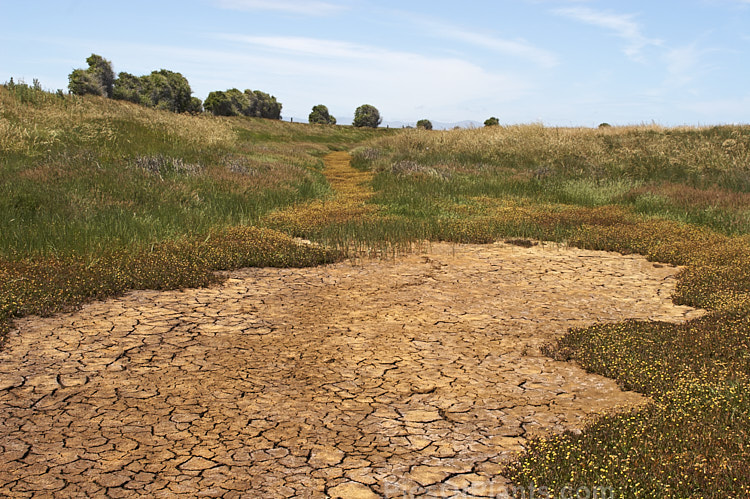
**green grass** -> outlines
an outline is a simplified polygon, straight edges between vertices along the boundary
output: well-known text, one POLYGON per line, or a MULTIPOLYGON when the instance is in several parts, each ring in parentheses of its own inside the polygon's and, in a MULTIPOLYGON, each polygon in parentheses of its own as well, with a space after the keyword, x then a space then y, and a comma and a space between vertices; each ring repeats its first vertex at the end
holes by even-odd
MULTIPOLYGON (((612 128, 601 130, 579 129, 553 129, 536 126, 519 126, 463 131, 412 131, 381 139, 354 151, 354 165, 399 178, 400 189, 415 189, 423 192, 423 198, 432 190, 435 196, 480 196, 582 206, 620 205, 640 214, 706 226, 727 234, 750 233, 750 127, 734 126, 703 128, 664 129, 655 127, 612 128)), ((384 195, 391 194, 392 189, 382 189, 384 195)))
POLYGON ((343 147, 380 133, 348 127, 316 127, 258 119, 177 115, 149 110, 129 103, 49 94, 25 85, 0 87, 0 210, 4 215, 0 220, 0 255, 9 258, 30 255, 96 255, 105 249, 137 247, 179 237, 206 233, 211 228, 254 224, 269 211, 331 194, 323 175, 321 156, 330 150, 343 147))

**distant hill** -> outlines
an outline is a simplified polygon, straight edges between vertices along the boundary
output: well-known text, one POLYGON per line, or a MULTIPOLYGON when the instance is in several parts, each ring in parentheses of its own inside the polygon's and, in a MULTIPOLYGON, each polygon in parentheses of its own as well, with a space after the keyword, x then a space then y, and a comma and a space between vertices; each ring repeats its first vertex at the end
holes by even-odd
MULTIPOLYGON (((441 130, 449 130, 457 127, 462 128, 478 128, 483 126, 482 123, 470 120, 466 120, 458 122, 440 122, 431 120, 434 129, 441 130)), ((384 121, 381 126, 388 126, 391 128, 416 127, 416 121, 412 122, 390 121, 384 121)))
MULTIPOLYGON (((484 125, 480 122, 470 120, 466 120, 458 122, 440 122, 431 120, 434 129, 447 130, 457 127, 464 128, 479 128, 484 125)), ((395 121, 384 121, 381 125, 381 127, 397 128, 412 127, 416 127, 416 121, 411 122, 395 121)), ((353 117, 337 117, 337 124, 342 125, 349 125, 353 122, 353 117)), ((287 121, 292 120, 296 123, 307 123, 307 118, 302 118, 295 117, 291 118, 283 118, 287 121)))

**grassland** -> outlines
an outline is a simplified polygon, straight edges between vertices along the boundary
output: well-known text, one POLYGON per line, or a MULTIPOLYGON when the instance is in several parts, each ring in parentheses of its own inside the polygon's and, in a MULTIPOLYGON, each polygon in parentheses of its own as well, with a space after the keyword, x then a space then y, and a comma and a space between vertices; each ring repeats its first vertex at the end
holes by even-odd
POLYGON ((654 404, 634 413, 603 416, 579 434, 566 434, 535 442, 506 472, 518 485, 546 487, 557 493, 565 487, 614 487, 621 497, 750 497, 750 227, 750 128, 741 126, 665 129, 654 126, 604 129, 552 129, 534 125, 445 132, 417 130, 398 132, 298 125, 262 120, 176 115, 147 110, 127 103, 47 94, 24 86, 0 89, 0 232, 0 321, 32 313, 49 313, 131 288, 168 288, 203 285, 215 278, 211 271, 247 265, 300 266, 332 261, 353 250, 395 251, 426 239, 482 243, 504 238, 530 238, 557 241, 580 247, 643 254, 655 261, 684 266, 674 300, 711 311, 705 318, 683 325, 634 321, 575 330, 547 349, 547 355, 573 361, 654 398, 654 404), (362 176, 354 182, 336 182, 335 170, 323 175, 321 156, 329 151, 350 149, 362 176), (291 237, 306 237, 322 245, 299 246, 291 237))

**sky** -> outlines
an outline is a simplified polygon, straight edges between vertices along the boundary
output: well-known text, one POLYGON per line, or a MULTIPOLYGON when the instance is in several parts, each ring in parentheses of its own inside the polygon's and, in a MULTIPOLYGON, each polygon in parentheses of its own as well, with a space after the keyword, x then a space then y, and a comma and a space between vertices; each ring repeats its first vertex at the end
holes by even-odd
POLYGON ((342 123, 351 118, 359 104, 375 105, 386 122, 413 123, 422 118, 447 123, 498 117, 501 124, 540 123, 551 126, 596 126, 604 121, 614 125, 653 123, 668 126, 750 123, 750 0, 497 0, 493 1, 389 0, 135 0, 108 2, 85 0, 0 0, 0 81, 38 79, 45 89, 67 88, 67 75, 75 68, 86 68, 85 59, 93 52, 111 61, 115 71, 143 75, 162 68, 182 73, 189 81, 194 95, 204 100, 210 91, 233 88, 259 90, 272 94, 283 104, 282 117, 306 119, 313 105, 324 104, 342 123))

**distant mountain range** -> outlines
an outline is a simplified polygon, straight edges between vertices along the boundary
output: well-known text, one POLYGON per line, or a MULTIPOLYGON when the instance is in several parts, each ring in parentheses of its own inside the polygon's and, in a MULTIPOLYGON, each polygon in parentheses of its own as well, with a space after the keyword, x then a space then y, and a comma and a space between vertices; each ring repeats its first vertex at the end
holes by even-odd
MULTIPOLYGON (((431 120, 434 129, 439 130, 449 130, 457 127, 462 128, 479 128, 483 126, 481 122, 466 120, 458 122, 440 122, 431 120)), ((412 122, 392 121, 384 121, 381 125, 381 127, 397 128, 416 127, 416 121, 412 122)), ((337 118, 337 124, 344 125, 350 125, 353 120, 352 116, 347 118, 337 118)), ((292 117, 291 120, 296 123, 307 123, 307 118, 292 117)), ((289 121, 290 118, 284 118, 285 121, 289 121)))

